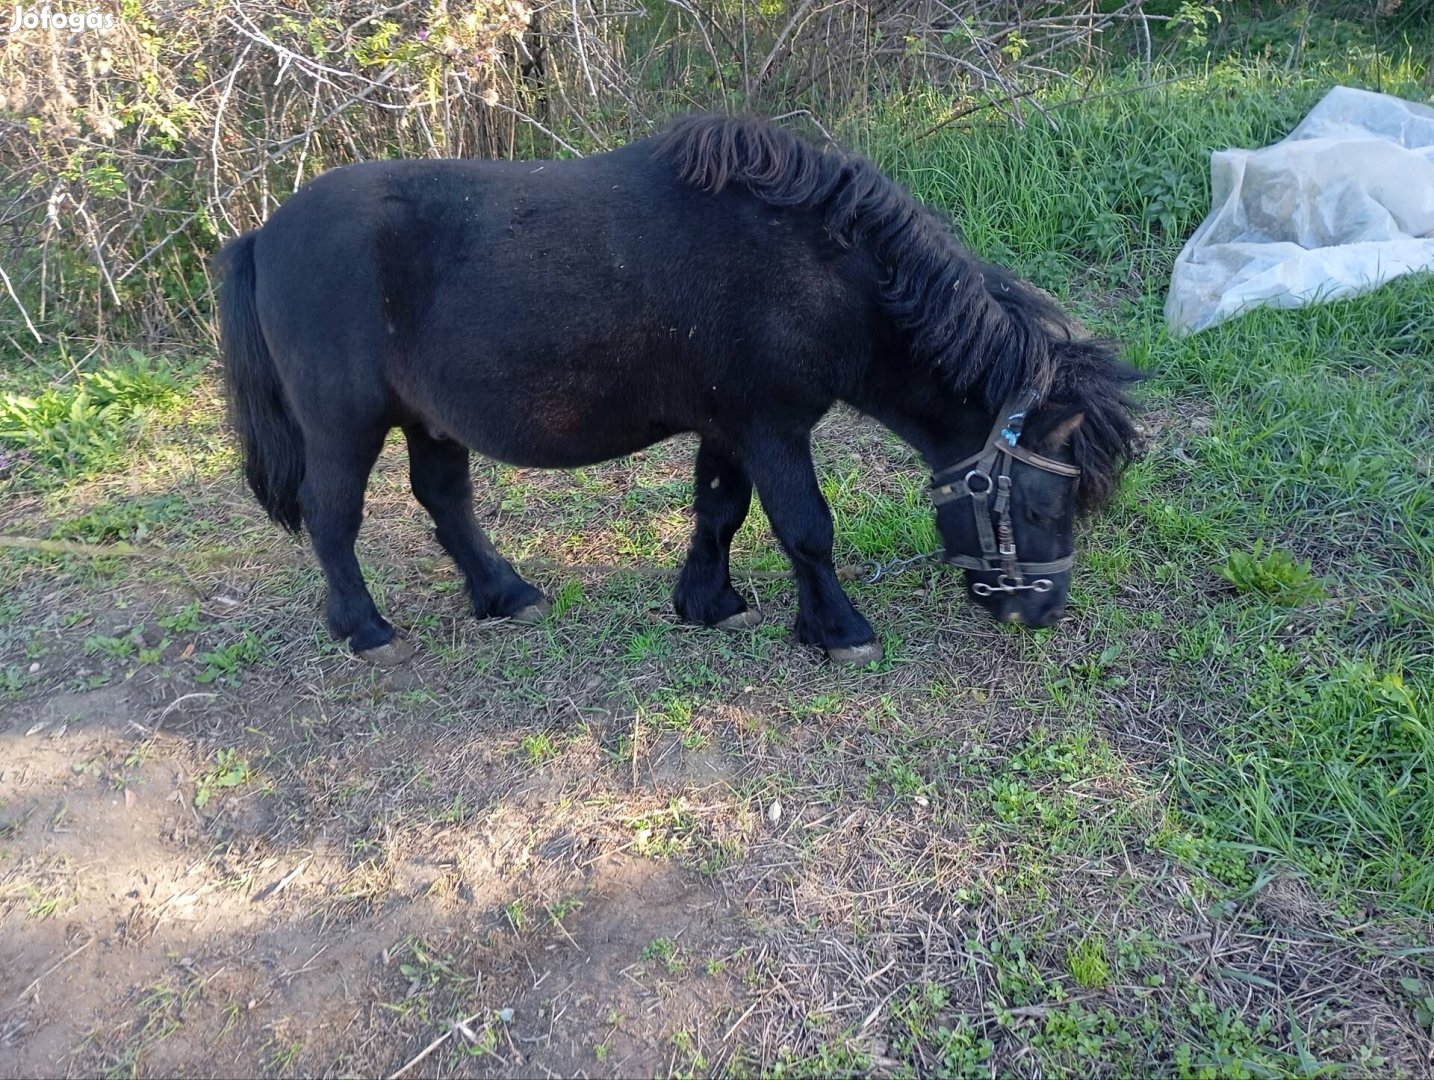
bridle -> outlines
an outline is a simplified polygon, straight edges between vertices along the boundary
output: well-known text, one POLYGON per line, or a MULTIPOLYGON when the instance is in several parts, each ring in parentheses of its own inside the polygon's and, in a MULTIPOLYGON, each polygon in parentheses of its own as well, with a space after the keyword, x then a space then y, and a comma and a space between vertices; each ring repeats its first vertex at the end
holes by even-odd
POLYGON ((1010 513, 1011 489, 1010 468, 1013 459, 1055 475, 1078 478, 1082 469, 1044 457, 1017 445, 1029 407, 1036 401, 1033 393, 1011 399, 1002 409, 983 448, 968 458, 934 473, 927 492, 936 507, 969 496, 981 546, 981 557, 945 554, 943 561, 966 569, 999 574, 996 585, 974 582, 971 590, 978 596, 1030 590, 1041 594, 1053 588, 1053 582, 1045 576, 1070 570, 1074 564, 1074 553, 1053 561, 1036 563, 1018 561, 1010 513), (1037 579, 1027 583, 1026 574, 1037 579))

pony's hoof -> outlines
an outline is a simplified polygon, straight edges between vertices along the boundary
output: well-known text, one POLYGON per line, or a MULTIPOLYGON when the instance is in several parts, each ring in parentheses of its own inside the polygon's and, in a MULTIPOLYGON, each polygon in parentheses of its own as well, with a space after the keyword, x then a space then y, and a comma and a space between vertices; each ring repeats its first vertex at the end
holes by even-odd
POLYGON ((762 623, 763 617, 760 611, 750 608, 725 618, 714 624, 716 628, 724 630, 744 630, 754 628, 762 623))
POLYGON ((861 645, 831 648, 827 650, 828 657, 834 662, 856 666, 864 666, 873 662, 880 661, 883 657, 883 648, 877 640, 861 645))
POLYGON ((414 646, 404 639, 396 637, 389 642, 373 648, 358 651, 356 655, 361 659, 382 668, 396 667, 406 662, 414 656, 416 651, 414 646))
POLYGON ((511 616, 512 622, 528 625, 536 624, 542 622, 552 608, 551 602, 544 598, 519 610, 511 616))

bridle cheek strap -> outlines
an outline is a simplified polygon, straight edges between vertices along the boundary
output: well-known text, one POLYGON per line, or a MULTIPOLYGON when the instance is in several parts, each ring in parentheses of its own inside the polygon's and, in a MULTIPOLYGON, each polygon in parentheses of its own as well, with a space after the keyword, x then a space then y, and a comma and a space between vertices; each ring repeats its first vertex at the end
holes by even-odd
POLYGON ((1074 564, 1074 554, 1050 562, 1022 562, 1018 559, 1010 513, 1011 487, 1010 470, 1013 459, 1054 474, 1073 478, 1080 477, 1081 468, 1044 457, 1016 445, 1027 410, 1011 402, 998 416, 985 446, 974 455, 935 473, 927 491, 936 507, 969 496, 981 549, 981 556, 946 555, 944 561, 969 570, 998 573, 997 585, 975 582, 971 588, 977 596, 1024 591, 1048 592, 1054 584, 1046 575, 1070 571, 1074 564), (1036 579, 1028 583, 1025 575, 1036 579))

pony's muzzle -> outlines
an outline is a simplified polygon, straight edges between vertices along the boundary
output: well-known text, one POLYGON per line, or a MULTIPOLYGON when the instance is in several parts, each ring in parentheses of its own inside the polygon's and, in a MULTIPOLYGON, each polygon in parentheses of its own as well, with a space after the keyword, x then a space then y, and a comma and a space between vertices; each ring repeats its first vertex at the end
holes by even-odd
POLYGON ((998 622, 1032 628, 1055 626, 1065 616, 1067 587, 1061 579, 1040 579, 1042 587, 1033 589, 1029 580, 1022 589, 1002 589, 1002 575, 991 574, 984 581, 973 574, 968 574, 968 596, 980 607, 990 614, 998 622))

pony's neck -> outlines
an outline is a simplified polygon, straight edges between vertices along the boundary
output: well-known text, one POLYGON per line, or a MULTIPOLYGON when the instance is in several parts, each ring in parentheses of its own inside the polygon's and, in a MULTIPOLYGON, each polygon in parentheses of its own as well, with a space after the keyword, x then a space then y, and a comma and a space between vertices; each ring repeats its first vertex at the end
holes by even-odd
POLYGON ((957 396, 931 376, 893 369, 868 379, 849 404, 881 423, 919 453, 933 473, 978 451, 988 438, 995 415, 980 399, 979 390, 965 398, 957 396))

